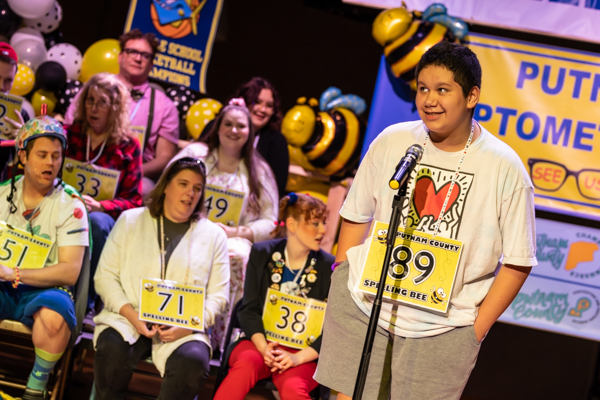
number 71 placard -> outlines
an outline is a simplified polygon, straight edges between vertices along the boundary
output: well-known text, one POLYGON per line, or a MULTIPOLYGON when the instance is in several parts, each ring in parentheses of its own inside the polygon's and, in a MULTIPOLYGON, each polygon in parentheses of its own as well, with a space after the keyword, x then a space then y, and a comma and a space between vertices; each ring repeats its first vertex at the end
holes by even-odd
POLYGON ((149 279, 141 278, 139 319, 159 325, 167 325, 202 331, 204 326, 203 322, 205 289, 200 287, 179 284, 173 281, 165 281, 158 279, 149 279))

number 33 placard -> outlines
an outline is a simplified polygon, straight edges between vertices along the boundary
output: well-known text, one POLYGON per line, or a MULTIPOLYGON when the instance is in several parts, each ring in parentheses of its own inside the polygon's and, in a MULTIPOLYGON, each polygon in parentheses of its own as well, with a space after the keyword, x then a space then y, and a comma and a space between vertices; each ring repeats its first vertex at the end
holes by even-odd
POLYGON ((121 172, 113 169, 99 167, 92 164, 86 164, 70 158, 66 158, 65 161, 62 178, 65 182, 78 190, 81 195, 88 195, 98 201, 114 199, 121 172))

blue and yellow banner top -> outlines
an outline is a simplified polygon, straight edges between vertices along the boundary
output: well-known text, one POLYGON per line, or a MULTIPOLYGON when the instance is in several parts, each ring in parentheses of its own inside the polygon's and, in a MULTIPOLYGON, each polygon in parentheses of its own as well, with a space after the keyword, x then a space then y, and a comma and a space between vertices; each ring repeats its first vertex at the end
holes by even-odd
POLYGON ((529 172, 535 187, 537 206, 571 214, 584 214, 600 218, 600 116, 595 112, 600 95, 600 55, 481 35, 470 35, 470 48, 477 54, 483 70, 481 97, 474 116, 484 127, 507 143, 518 153, 529 172))
POLYGON ((154 67, 150 74, 152 78, 176 85, 181 85, 200 92, 206 93, 206 73, 222 7, 223 0, 131 0, 125 28, 126 32, 134 28, 138 28, 143 32, 150 32, 155 34, 160 41, 159 50, 154 60, 154 67))

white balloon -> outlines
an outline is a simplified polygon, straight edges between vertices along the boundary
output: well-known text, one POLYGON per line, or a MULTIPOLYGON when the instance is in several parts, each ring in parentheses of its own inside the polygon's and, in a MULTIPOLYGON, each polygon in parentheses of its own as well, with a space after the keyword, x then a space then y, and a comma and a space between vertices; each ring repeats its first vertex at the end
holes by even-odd
POLYGON ((34 39, 38 41, 45 46, 44 38, 41 32, 32 28, 28 27, 22 27, 17 30, 13 34, 10 39, 10 45, 13 47, 22 40, 27 39, 34 39))
POLYGON ((31 103, 27 101, 27 100, 23 98, 23 101, 21 106, 23 110, 25 110, 28 114, 30 118, 35 118, 36 114, 35 115, 35 111, 31 103))
POLYGON ((48 50, 47 55, 47 60, 55 61, 62 65, 65 69, 68 79, 75 80, 79 77, 81 71, 82 55, 80 51, 73 45, 66 43, 61 43, 55 45, 48 50))
POLYGON ((45 46, 34 39, 25 39, 20 41, 13 47, 18 56, 19 62, 30 67, 34 72, 40 64, 46 59, 46 50, 45 46))
POLYGON ((8 0, 8 4, 12 11, 23 18, 38 18, 44 15, 50 11, 56 0, 8 0))
POLYGON ((62 19, 63 13, 62 9, 59 3, 55 1, 53 7, 45 14, 40 17, 36 18, 26 18, 22 21, 29 27, 35 29, 43 33, 49 33, 57 29, 62 19))

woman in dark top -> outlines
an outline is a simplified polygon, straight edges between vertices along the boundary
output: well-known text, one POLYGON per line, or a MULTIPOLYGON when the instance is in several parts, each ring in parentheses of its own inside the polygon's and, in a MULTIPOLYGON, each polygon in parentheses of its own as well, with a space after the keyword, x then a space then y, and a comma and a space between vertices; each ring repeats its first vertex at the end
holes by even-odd
POLYGON ((271 377, 278 390, 282 400, 297 399, 310 399, 309 393, 319 385, 312 377, 316 369, 321 340, 320 335, 308 346, 299 351, 266 339, 262 316, 266 296, 269 288, 288 294, 326 301, 330 285, 331 267, 335 257, 319 249, 325 230, 324 224, 326 213, 325 206, 319 199, 306 195, 291 193, 280 201, 279 223, 272 235, 278 239, 254 244, 249 259, 242 303, 237 315, 246 340, 239 341, 229 357, 229 372, 215 395, 214 400, 242 400, 258 380, 271 377))
MULTIPOLYGON (((287 193, 285 189, 287 184, 289 164, 289 154, 286 140, 280 130, 282 118, 282 113, 280 107, 280 98, 278 93, 272 85, 265 78, 255 77, 237 89, 231 98, 244 98, 250 112, 251 118, 255 133, 255 147, 271 168, 275 176, 280 198, 287 193)), ((213 122, 206 126, 201 135, 200 139, 204 141, 207 137, 213 122)))

